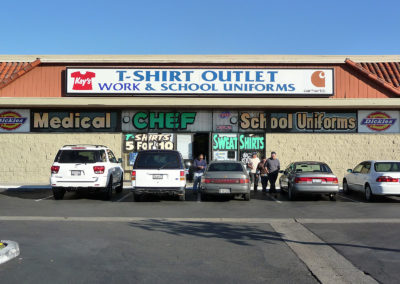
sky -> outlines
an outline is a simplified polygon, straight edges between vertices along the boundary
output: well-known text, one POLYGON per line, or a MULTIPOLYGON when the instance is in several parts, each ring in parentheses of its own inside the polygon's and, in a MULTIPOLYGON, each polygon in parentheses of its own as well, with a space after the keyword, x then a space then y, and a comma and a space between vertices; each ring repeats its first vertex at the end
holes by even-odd
POLYGON ((290 0, 196 0, 160 0, 142 1, 109 0, 51 1, 47 0, 25 1, 0 1, 0 17, 2 24, 0 40, 0 54, 316 54, 360 55, 365 54, 400 54, 400 1, 396 0, 331 1, 317 0, 302 1, 290 0))

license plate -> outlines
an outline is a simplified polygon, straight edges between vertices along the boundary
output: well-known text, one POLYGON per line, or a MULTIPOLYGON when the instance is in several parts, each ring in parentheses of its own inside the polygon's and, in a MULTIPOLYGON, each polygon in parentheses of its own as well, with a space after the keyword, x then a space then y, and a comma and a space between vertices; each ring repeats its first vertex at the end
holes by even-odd
POLYGON ((322 183, 322 180, 320 179, 313 179, 313 181, 311 182, 316 183, 322 183))
POLYGON ((71 176, 80 176, 81 175, 81 171, 79 170, 72 170, 71 172, 71 176))
POLYGON ((163 175, 153 175, 153 179, 163 179, 163 175))
POLYGON ((229 194, 231 192, 230 189, 219 189, 219 193, 222 194, 229 194))

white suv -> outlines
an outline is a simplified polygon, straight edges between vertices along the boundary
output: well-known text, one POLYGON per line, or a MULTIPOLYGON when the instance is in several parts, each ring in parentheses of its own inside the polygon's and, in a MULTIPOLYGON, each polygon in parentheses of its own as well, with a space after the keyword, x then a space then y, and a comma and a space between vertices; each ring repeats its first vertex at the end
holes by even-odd
POLYGON ((79 191, 85 189, 92 191, 100 191, 103 195, 104 199, 108 200, 111 198, 113 189, 118 193, 122 192, 123 188, 123 180, 124 172, 121 166, 122 159, 117 160, 113 153, 108 147, 100 145, 65 145, 58 151, 51 169, 50 183, 52 187, 54 198, 58 200, 62 199, 66 191, 79 191))

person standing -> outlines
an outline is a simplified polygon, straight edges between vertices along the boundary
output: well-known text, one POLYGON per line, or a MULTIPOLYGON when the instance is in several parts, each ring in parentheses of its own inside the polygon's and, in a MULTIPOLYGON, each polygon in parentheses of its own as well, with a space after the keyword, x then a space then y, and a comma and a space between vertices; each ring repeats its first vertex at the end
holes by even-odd
POLYGON ((206 160, 205 162, 203 154, 200 154, 197 159, 194 160, 194 177, 193 192, 196 193, 198 192, 198 187, 200 186, 201 180, 202 175, 203 175, 207 165, 206 160))
POLYGON ((258 183, 259 180, 257 172, 257 167, 260 162, 260 159, 258 158, 256 153, 255 153, 251 156, 253 157, 249 159, 248 167, 250 168, 250 175, 251 183, 254 183, 254 191, 257 191, 258 183))
POLYGON ((265 166, 266 166, 266 161, 267 161, 265 156, 262 156, 261 160, 257 166, 257 170, 259 173, 261 180, 262 188, 262 192, 266 192, 266 190, 268 183, 268 174, 267 170, 265 166))
POLYGON ((276 193, 276 191, 275 184, 279 173, 280 167, 280 162, 277 158, 276 152, 272 151, 274 152, 271 152, 271 157, 267 159, 266 164, 267 171, 268 175, 268 180, 270 184, 270 188, 269 192, 272 193, 276 193))

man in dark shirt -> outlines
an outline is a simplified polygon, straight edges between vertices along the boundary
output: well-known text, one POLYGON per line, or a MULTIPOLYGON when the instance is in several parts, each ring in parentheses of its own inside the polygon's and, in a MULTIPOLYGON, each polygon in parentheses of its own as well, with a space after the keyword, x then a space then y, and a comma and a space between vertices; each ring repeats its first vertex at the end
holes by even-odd
POLYGON ((202 154, 200 154, 197 159, 194 160, 194 177, 193 192, 196 193, 197 193, 199 187, 201 182, 201 178, 206 168, 207 164, 202 154))
POLYGON ((267 159, 266 164, 266 166, 268 174, 268 180, 270 184, 270 188, 269 192, 272 193, 276 193, 276 191, 275 184, 279 173, 280 167, 280 162, 277 158, 276 156, 276 152, 271 152, 271 157, 267 159))

